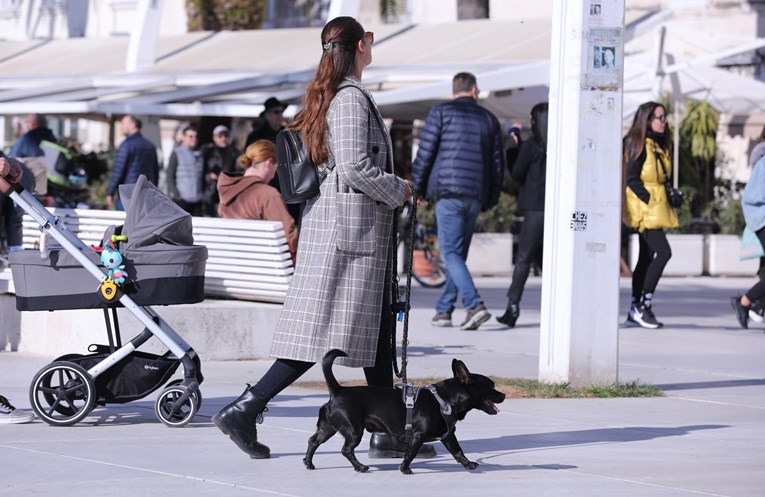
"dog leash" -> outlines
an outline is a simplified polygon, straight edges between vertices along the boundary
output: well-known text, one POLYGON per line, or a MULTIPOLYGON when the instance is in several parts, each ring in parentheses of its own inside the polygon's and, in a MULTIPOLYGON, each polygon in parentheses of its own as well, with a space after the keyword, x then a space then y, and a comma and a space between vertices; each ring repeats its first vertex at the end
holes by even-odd
MULTIPOLYGON (((404 300, 402 301, 399 294, 399 281, 397 269, 394 272, 393 285, 395 289, 395 297, 396 303, 394 306, 397 312, 397 321, 403 321, 403 327, 401 349, 401 368, 399 369, 396 357, 396 329, 395 320, 392 330, 393 369, 397 378, 401 379, 405 387, 408 387, 407 369, 408 357, 407 359, 409 316, 411 305, 410 303, 414 244, 416 229, 416 214, 417 196, 413 191, 412 201, 409 216, 409 222, 410 230, 408 242, 408 249, 405 255, 407 260, 406 265, 407 270, 404 300)), ((413 406, 414 400, 414 395, 413 393, 410 400, 413 406)), ((397 268, 397 257, 394 256, 395 267, 397 268)), ((406 393, 408 388, 403 389, 406 393)))

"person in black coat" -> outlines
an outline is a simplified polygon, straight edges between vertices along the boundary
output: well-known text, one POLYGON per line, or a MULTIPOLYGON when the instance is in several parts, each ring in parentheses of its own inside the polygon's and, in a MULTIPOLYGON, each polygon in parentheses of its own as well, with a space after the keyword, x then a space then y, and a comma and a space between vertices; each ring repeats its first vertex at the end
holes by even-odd
POLYGON ((497 321, 513 328, 519 316, 519 305, 534 257, 542 243, 544 231, 544 211, 547 139, 548 103, 538 103, 532 108, 531 117, 532 138, 523 142, 520 147, 516 161, 511 166, 511 176, 520 183, 518 198, 518 207, 523 210, 524 215, 512 281, 507 293, 508 301, 506 311, 502 316, 496 317, 497 321))
POLYGON ((260 139, 265 139, 275 143, 277 134, 285 128, 285 124, 283 115, 284 111, 288 106, 288 104, 280 101, 275 97, 269 97, 264 104, 265 110, 260 114, 261 122, 255 125, 253 131, 248 134, 245 144, 245 150, 251 144, 260 139))

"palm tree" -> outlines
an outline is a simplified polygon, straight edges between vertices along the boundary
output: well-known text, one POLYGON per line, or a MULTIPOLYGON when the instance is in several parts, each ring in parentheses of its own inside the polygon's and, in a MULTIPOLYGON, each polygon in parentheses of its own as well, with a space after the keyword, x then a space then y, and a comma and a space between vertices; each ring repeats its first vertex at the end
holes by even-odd
POLYGON ((680 176, 685 184, 689 184, 696 187, 700 197, 700 201, 696 206, 703 209, 713 198, 715 158, 717 151, 716 135, 718 130, 719 114, 708 102, 699 100, 691 100, 686 103, 687 114, 680 126, 680 159, 683 172, 680 176))

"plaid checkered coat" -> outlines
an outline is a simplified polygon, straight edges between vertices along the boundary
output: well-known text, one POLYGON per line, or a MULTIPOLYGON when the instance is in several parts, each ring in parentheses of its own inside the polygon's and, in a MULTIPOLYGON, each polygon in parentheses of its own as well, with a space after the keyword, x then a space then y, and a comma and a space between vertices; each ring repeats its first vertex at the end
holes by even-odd
POLYGON ((354 88, 341 88, 331 103, 327 118, 330 159, 337 165, 321 186, 320 195, 308 201, 303 217, 298 246, 295 272, 274 335, 270 353, 273 357, 318 362, 329 349, 339 348, 350 356, 341 362, 347 366, 362 367, 374 365, 381 316, 384 280, 392 276, 385 271, 395 249, 394 209, 404 202, 406 183, 392 173, 392 145, 381 116, 369 93, 356 78, 346 78, 354 88))

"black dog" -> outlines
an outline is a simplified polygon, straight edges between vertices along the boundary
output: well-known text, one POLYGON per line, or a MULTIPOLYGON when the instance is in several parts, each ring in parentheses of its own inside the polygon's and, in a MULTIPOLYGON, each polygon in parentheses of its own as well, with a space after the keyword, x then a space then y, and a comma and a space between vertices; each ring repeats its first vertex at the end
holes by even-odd
MULTIPOLYGON (((319 446, 338 432, 345 438, 342 453, 358 472, 366 472, 369 468, 359 462, 353 450, 360 444, 365 429, 370 432, 386 432, 401 440, 405 440, 406 407, 400 389, 390 389, 378 387, 342 387, 331 372, 334 358, 347 355, 339 350, 331 350, 325 356, 322 362, 323 371, 330 394, 330 400, 321 407, 315 434, 310 437, 304 463, 307 469, 316 469, 312 462, 314 453, 319 446)), ((426 388, 421 389, 414 405, 411 420, 412 427, 411 436, 400 470, 403 474, 413 474, 409 466, 424 442, 440 439, 456 460, 470 471, 479 465, 466 459, 455 434, 455 423, 462 420, 471 409, 479 409, 493 416, 498 410, 495 404, 504 401, 505 395, 495 389, 494 382, 485 376, 470 373, 463 362, 454 358, 452 362, 453 378, 433 384, 436 394, 426 388)))

